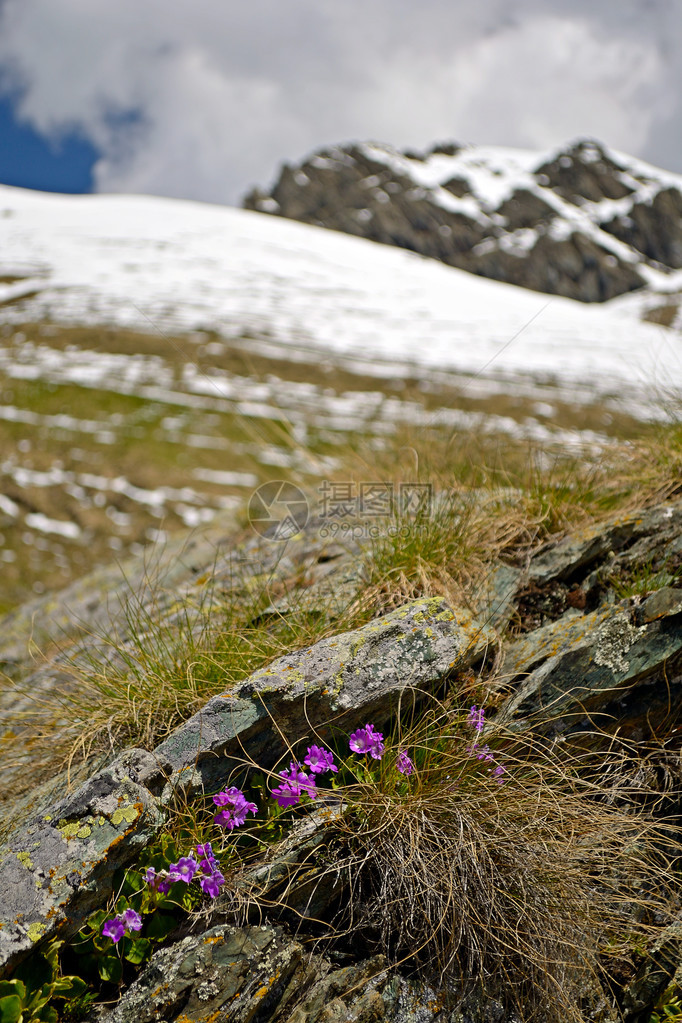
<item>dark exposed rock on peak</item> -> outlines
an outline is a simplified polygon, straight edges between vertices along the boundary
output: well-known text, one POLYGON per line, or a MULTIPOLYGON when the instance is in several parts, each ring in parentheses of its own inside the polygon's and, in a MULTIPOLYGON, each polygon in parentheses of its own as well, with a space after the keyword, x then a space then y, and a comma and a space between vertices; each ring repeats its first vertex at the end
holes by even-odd
POLYGON ((635 192, 635 187, 627 182, 627 177, 624 173, 624 168, 608 155, 599 143, 589 140, 580 140, 537 168, 534 175, 537 181, 545 187, 551 188, 564 198, 573 203, 585 201, 598 202, 604 199, 620 199, 635 192))
POLYGON ((668 175, 609 151, 595 140, 578 140, 550 156, 441 142, 423 153, 396 151, 385 145, 357 143, 323 149, 296 165, 284 165, 271 192, 254 189, 244 200, 245 207, 401 247, 485 277, 586 302, 601 302, 644 286, 647 263, 663 270, 682 268, 682 186, 668 175))

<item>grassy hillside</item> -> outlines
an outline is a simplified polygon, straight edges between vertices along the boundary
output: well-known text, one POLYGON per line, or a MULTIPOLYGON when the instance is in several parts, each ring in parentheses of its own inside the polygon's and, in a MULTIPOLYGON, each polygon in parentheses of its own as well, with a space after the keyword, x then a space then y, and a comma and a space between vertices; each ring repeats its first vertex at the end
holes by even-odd
POLYGON ((290 361, 247 336, 231 343, 201 332, 179 337, 115 329, 65 327, 42 323, 0 330, 0 555, 2 563, 1 612, 30 597, 63 586, 95 565, 127 556, 177 530, 206 523, 219 510, 240 505, 260 482, 276 478, 293 479, 312 491, 327 477, 344 472, 348 453, 363 447, 375 453, 400 447, 402 434, 431 429, 439 445, 465 453, 484 437, 487 451, 511 445, 524 455, 529 445, 549 450, 638 436, 643 425, 610 405, 577 405, 552 386, 521 388, 511 395, 501 383, 447 374, 389 379, 364 374, 356 362, 333 360, 290 361))

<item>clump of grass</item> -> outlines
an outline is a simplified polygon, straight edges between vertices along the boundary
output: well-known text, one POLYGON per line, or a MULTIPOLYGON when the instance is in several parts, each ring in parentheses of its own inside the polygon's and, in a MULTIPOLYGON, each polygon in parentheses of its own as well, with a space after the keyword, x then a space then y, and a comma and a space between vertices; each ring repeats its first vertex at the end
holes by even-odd
POLYGON ((209 588, 202 596, 178 598, 147 583, 152 596, 145 600, 131 593, 124 610, 124 621, 118 630, 84 634, 76 646, 60 657, 58 682, 38 694, 15 682, 13 689, 24 697, 19 711, 7 715, 3 751, 5 768, 14 776, 13 798, 64 768, 78 780, 82 766, 104 762, 123 749, 135 746, 151 749, 215 695, 228 690, 273 659, 321 639, 331 631, 353 628, 371 615, 359 602, 337 615, 309 609, 292 591, 285 612, 277 613, 271 601, 286 590, 286 582, 244 574, 222 582, 220 590, 209 588))
POLYGON ((350 929, 399 960, 415 963, 461 999, 473 993, 499 999, 523 1018, 582 1020, 584 992, 609 987, 603 949, 625 949, 646 940, 652 922, 668 917, 669 870, 664 854, 669 832, 632 801, 615 808, 600 780, 602 766, 557 754, 545 745, 487 730, 484 737, 497 763, 504 762, 504 784, 480 761, 459 715, 444 707, 435 707, 398 744, 409 750, 417 769, 412 777, 402 780, 395 770, 395 756, 385 756, 381 770, 342 792, 348 808, 339 825, 347 851, 346 867, 350 885, 350 929))
POLYGON ((491 566, 500 558, 521 563, 548 539, 556 539, 573 529, 602 522, 620 510, 623 514, 673 498, 680 492, 682 475, 682 427, 672 411, 670 422, 643 429, 635 440, 610 444, 602 449, 584 448, 570 452, 542 449, 497 437, 450 435, 434 430, 417 438, 406 429, 390 449, 349 451, 340 460, 337 477, 353 481, 358 491, 363 480, 381 480, 393 486, 393 512, 369 531, 363 570, 377 608, 393 607, 414 596, 443 595, 456 602, 470 602, 491 566), (407 484, 430 490, 431 499, 415 509, 404 502, 401 487, 407 484))

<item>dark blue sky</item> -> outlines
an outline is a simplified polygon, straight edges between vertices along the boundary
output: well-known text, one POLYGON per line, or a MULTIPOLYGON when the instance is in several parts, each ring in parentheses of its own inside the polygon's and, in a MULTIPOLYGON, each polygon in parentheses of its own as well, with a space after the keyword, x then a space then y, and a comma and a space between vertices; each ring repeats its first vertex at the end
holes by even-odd
POLYGON ((68 136, 55 142, 50 142, 27 126, 17 123, 14 116, 12 102, 8 99, 0 99, 0 183, 48 191, 76 193, 92 191, 92 167, 98 155, 94 147, 87 141, 74 135, 68 136))

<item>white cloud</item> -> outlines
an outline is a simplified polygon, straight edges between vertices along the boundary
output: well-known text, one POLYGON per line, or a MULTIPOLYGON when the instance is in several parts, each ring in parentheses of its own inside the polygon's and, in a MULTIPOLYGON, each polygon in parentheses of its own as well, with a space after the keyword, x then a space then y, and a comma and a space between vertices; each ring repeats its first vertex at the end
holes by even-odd
POLYGON ((345 0, 332 6, 315 0, 248 0, 144 0, 6 0, 0 8, 0 66, 20 90, 19 114, 46 135, 78 127, 102 153, 94 173, 100 190, 149 192, 235 203, 251 184, 269 182, 282 159, 295 159, 324 143, 369 136, 399 145, 420 145, 446 138, 545 148, 584 133, 597 136, 617 147, 655 159, 647 149, 649 138, 666 138, 662 128, 681 116, 676 83, 682 58, 672 28, 682 26, 682 12, 666 0, 610 0, 588 6, 587 0, 517 0, 511 17, 508 0, 425 0, 417 6, 413 0, 345 0))
POLYGON ((639 151, 645 143, 654 117, 662 115, 661 107, 653 108, 652 97, 665 94, 665 68, 655 45, 650 39, 641 41, 611 34, 602 38, 586 19, 542 15, 478 42, 455 60, 451 85, 452 117, 466 137, 474 141, 486 141, 537 148, 558 143, 577 135, 594 135, 618 148, 632 152, 639 151))

